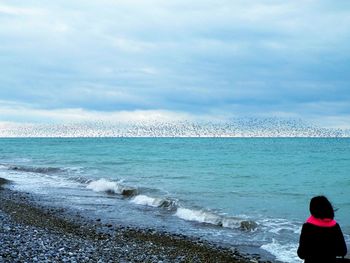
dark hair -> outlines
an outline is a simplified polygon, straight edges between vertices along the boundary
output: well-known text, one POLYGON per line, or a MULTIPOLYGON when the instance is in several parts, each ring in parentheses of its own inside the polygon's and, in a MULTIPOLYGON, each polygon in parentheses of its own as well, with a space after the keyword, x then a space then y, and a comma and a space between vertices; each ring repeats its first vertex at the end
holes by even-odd
POLYGON ((329 218, 330 219, 334 219, 334 210, 332 205, 328 199, 324 196, 315 196, 317 197, 313 197, 310 202, 310 213, 315 217, 321 219, 329 218))

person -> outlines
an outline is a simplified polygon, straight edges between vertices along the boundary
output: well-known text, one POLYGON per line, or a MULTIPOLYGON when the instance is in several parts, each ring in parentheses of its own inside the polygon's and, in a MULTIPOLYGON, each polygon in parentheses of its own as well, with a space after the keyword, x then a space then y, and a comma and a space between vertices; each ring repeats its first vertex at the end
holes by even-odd
POLYGON ((297 252, 299 257, 304 260, 305 263, 331 263, 336 262, 336 257, 344 257, 347 252, 347 248, 342 231, 338 223, 334 219, 334 210, 332 205, 325 196, 316 196, 311 199, 310 204, 310 211, 311 215, 303 225, 302 227, 299 244, 297 252))

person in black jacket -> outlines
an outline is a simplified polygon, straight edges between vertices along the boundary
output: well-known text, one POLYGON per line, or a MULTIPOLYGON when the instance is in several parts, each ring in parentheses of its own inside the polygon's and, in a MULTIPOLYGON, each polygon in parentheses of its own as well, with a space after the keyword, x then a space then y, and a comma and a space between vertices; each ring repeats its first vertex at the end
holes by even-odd
POLYGON ((316 196, 311 199, 310 204, 310 211, 311 215, 303 225, 300 237, 299 246, 297 253, 300 258, 304 260, 305 263, 331 263, 336 262, 336 256, 343 257, 347 254, 347 248, 342 231, 338 223, 334 219, 334 210, 331 204, 325 196, 316 196))

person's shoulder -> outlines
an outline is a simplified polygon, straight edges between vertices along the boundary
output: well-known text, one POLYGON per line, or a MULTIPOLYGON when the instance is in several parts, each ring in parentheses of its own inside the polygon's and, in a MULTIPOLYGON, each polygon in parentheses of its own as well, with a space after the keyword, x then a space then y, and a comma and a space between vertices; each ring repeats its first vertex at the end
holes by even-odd
POLYGON ((315 225, 311 223, 305 222, 302 227, 302 229, 306 230, 319 229, 334 229, 332 230, 337 229, 341 229, 339 224, 337 222, 335 225, 326 227, 320 226, 315 225))
POLYGON ((313 230, 322 229, 325 227, 322 227, 315 225, 311 223, 306 222, 304 223, 302 228, 305 230, 313 230))

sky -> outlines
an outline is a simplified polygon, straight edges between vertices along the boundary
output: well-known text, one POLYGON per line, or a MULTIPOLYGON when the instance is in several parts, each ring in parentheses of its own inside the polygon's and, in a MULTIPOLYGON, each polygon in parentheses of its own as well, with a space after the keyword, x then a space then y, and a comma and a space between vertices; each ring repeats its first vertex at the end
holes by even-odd
POLYGON ((232 118, 259 117, 293 118, 306 120, 323 127, 350 129, 350 2, 346 0, 333 1, 321 0, 280 1, 268 0, 176 0, 172 1, 156 0, 72 0, 43 1, 35 0, 0 0, 0 123, 56 123, 92 120, 115 121, 139 121, 154 119, 169 121, 182 120, 228 120, 232 118))

